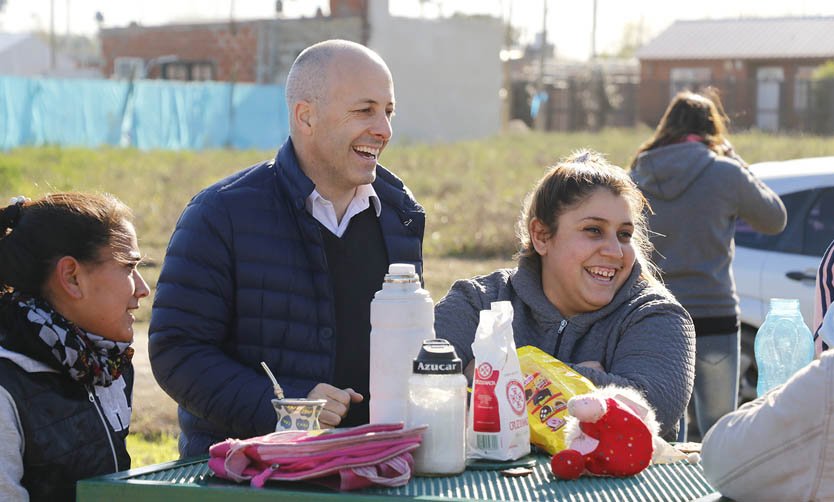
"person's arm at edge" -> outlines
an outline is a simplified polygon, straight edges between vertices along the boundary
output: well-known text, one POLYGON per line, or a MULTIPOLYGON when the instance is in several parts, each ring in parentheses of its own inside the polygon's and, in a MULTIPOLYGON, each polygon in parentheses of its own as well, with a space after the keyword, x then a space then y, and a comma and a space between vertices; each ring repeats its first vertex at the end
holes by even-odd
POLYGON ((829 354, 803 368, 787 382, 759 398, 722 417, 705 435, 701 451, 704 474, 712 486, 728 497, 741 500, 815 500, 818 494, 810 490, 820 487, 814 476, 821 476, 819 463, 822 458, 822 450, 832 448, 830 431, 834 408, 834 354, 829 354))
POLYGON ((24 447, 22 431, 16 405, 13 399, 4 388, 0 387, 0 500, 12 502, 29 501, 28 491, 20 484, 24 473, 23 458, 24 447))

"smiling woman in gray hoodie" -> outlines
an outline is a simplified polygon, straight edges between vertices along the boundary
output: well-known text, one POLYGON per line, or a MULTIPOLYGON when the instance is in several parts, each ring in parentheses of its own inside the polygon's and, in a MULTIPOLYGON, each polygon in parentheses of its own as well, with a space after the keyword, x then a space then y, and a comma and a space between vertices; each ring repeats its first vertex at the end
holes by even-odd
POLYGON ((660 268, 666 285, 693 318, 696 334, 696 357, 694 403, 699 431, 703 434, 724 414, 734 410, 737 405, 739 342, 738 300, 731 268, 734 251, 733 237, 737 220, 742 218, 757 231, 772 234, 780 232, 786 224, 786 210, 779 197, 750 172, 742 160, 734 154, 726 137, 726 128, 717 95, 709 97, 689 92, 681 92, 671 101, 653 136, 639 150, 632 167, 632 177, 655 210, 649 221, 655 252, 652 259, 660 268))
POLYGON ((607 162, 600 154, 584 151, 573 154, 548 169, 526 200, 519 223, 520 253, 517 268, 498 270, 488 275, 456 281, 435 309, 435 333, 453 344, 468 371, 474 371, 473 342, 479 322, 479 311, 490 309, 492 301, 511 301, 513 308, 513 334, 516 347, 535 346, 574 368, 597 386, 614 385, 631 388, 643 394, 656 413, 663 437, 673 438, 692 391, 694 363, 694 331, 689 316, 655 277, 653 268, 647 259, 649 245, 644 214, 645 199, 624 170, 607 162))

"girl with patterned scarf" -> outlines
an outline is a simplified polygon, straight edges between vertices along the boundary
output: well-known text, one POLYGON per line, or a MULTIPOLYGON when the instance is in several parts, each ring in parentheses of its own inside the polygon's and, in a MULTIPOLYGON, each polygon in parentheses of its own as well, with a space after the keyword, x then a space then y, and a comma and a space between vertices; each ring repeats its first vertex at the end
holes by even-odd
POLYGON ((74 193, 53 194, 33 202, 19 196, 0 212, 0 415, 0 499, 8 501, 27 500, 74 500, 77 479, 129 469, 130 460, 125 443, 131 416, 133 313, 139 306, 139 300, 149 294, 148 286, 136 268, 141 258, 129 208, 112 196, 74 193))

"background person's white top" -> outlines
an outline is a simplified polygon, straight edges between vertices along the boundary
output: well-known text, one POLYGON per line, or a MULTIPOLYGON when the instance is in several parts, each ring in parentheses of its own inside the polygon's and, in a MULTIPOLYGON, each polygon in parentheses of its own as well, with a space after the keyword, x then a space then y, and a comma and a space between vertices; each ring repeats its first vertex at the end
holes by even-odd
POLYGON ((820 357, 799 371, 785 384, 725 415, 708 431, 703 441, 701 454, 704 475, 708 482, 724 496, 737 500, 834 500, 834 350, 826 350, 820 357))
POLYGON ((373 201, 375 211, 377 218, 381 213, 381 203, 372 185, 367 184, 358 186, 354 196, 349 204, 341 221, 338 221, 333 204, 314 189, 306 201, 306 209, 312 216, 337 237, 341 237, 346 230, 352 217, 367 209, 373 201))

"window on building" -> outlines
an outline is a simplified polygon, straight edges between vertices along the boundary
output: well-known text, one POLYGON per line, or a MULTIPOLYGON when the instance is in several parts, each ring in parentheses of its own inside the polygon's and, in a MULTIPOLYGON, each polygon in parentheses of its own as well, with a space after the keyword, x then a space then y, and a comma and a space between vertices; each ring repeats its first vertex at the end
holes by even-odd
POLYGON ((697 91, 711 84, 712 77, 710 68, 704 67, 675 67, 670 70, 670 91, 672 96, 679 92, 684 90, 697 91))
POLYGON ((120 79, 138 79, 145 78, 145 63, 142 58, 134 57, 117 57, 114 61, 114 69, 113 78, 120 79))
POLYGON ((796 72, 794 86, 794 109, 797 111, 805 111, 809 108, 810 102, 811 77, 815 67, 799 67, 796 72))
POLYGON ((213 62, 179 60, 177 61, 163 64, 161 74, 163 79, 171 80, 190 81, 208 81, 214 79, 214 70, 215 66, 213 62))
POLYGON ((206 62, 200 63, 194 63, 191 68, 191 80, 198 81, 209 81, 214 79, 214 64, 206 62))
POLYGON ((162 78, 168 80, 178 80, 185 81, 189 80, 189 70, 186 63, 176 62, 178 63, 170 63, 163 66, 162 71, 162 78))

